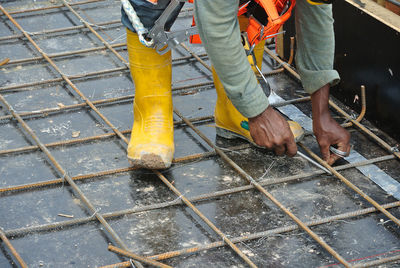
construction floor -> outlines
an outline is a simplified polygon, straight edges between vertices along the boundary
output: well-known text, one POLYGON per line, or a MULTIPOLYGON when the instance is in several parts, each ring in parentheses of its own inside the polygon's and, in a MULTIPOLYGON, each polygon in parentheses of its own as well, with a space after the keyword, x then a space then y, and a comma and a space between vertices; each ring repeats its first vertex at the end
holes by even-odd
MULTIPOLYGON (((336 163, 330 175, 302 158, 277 157, 272 152, 256 148, 239 140, 227 140, 216 137, 213 116, 216 95, 207 57, 202 47, 187 44, 173 50, 173 98, 175 110, 175 160, 171 168, 160 172, 130 168, 126 156, 126 149, 133 120, 132 103, 135 90, 127 67, 126 32, 120 21, 120 0, 67 1, 63 0, 0 0, 0 61, 9 58, 9 62, 0 67, 0 267, 166 267, 308 267, 400 267, 400 201, 400 158, 395 141, 364 119, 359 124, 355 119, 361 111, 351 111, 334 99, 331 109, 339 123, 354 122, 348 128, 352 135, 353 148, 350 156, 336 163)), ((286 116, 301 123, 306 130, 311 131, 311 105, 296 77, 265 53, 263 69, 272 87, 278 94, 276 107, 286 116)), ((318 161, 319 150, 314 136, 306 135, 299 150, 318 161)), ((173 28, 189 27, 192 19, 192 6, 187 3, 173 28)))

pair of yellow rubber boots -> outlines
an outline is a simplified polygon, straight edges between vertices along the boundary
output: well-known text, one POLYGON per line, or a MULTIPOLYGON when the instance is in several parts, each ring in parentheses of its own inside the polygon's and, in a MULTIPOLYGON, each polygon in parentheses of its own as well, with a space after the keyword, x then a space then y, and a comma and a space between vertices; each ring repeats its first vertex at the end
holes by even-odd
MULTIPOLYGON (((172 72, 171 51, 163 55, 159 55, 154 49, 148 48, 141 44, 136 33, 127 30, 127 43, 131 74, 135 84, 134 113, 134 122, 132 130, 131 137, 127 150, 128 158, 132 166, 153 169, 164 169, 170 167, 173 157, 174 152, 173 127, 173 109, 171 89, 171 80, 172 72)), ((241 125, 243 121, 247 122, 249 120, 238 112, 229 99, 226 94, 222 84, 214 70, 213 72, 214 82, 217 93, 217 100, 215 110, 215 121, 217 129, 217 135, 227 138, 242 138, 251 142, 253 141, 248 130, 241 125)), ((262 62, 264 43, 260 42, 254 50, 257 63, 260 69, 262 62)))

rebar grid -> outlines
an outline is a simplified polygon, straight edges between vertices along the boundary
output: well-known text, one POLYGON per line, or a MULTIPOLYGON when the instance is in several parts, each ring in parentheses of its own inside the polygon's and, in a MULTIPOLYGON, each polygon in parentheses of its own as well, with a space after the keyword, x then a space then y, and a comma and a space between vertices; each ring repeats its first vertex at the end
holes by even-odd
MULTIPOLYGON (((19 115, 17 115, 7 103, 5 99, 0 94, 0 98, 13 115, 32 137, 42 150, 61 173, 68 182, 78 193, 80 197, 104 226, 114 239, 124 250, 128 250, 123 242, 111 227, 105 220, 102 215, 98 213, 80 190, 73 180, 67 175, 65 170, 60 166, 48 150, 40 141, 19 115)), ((64 75, 54 62, 47 56, 30 36, 7 12, 0 4, 0 9, 8 18, 24 35, 29 41, 40 53, 46 60, 62 77, 64 81, 68 83, 73 90, 82 98, 117 135, 125 144, 129 143, 125 136, 103 115, 83 93, 81 93, 68 77, 64 75)), ((249 265, 252 267, 257 267, 247 256, 228 239, 226 235, 222 232, 183 196, 181 194, 180 198, 211 228, 249 265)), ((64 5, 82 21, 103 43, 110 50, 127 66, 130 64, 104 40, 87 22, 82 19, 70 5, 63 0, 64 5)), ((158 171, 154 171, 157 176, 173 191, 178 194, 180 192, 160 173, 158 171)), ((135 263, 135 265, 141 266, 140 263, 135 263)))
MULTIPOLYGON (((32 232, 49 231, 55 229, 74 226, 74 225, 87 223, 96 220, 92 217, 84 217, 84 218, 62 221, 63 222, 52 223, 29 227, 25 227, 6 231, 6 236, 22 236, 32 232)), ((103 214, 103 217, 107 219, 115 218, 131 214, 169 207, 177 205, 182 205, 182 201, 179 199, 174 199, 176 200, 152 204, 103 214)), ((251 183, 250 185, 241 186, 195 196, 188 199, 193 203, 205 201, 232 194, 251 190, 255 188, 251 183)), ((265 179, 258 182, 263 186, 276 185, 276 184, 292 182, 325 174, 325 172, 321 170, 315 170, 317 171, 283 177, 278 179, 265 179)), ((92 179, 109 175, 119 174, 135 170, 137 168, 128 167, 72 177, 72 179, 77 181, 80 180, 92 179)), ((40 182, 36 184, 31 184, 5 188, 1 188, 0 192, 15 191, 38 188, 63 183, 63 180, 60 178, 55 180, 40 182)), ((389 160, 395 157, 389 154, 388 156, 378 157, 374 159, 367 160, 356 163, 346 164, 335 168, 335 170, 339 171, 389 160)), ((183 158, 182 162, 202 159, 208 157, 215 156, 217 152, 206 152, 208 153, 199 154, 183 158)), ((241 150, 249 147, 247 146, 241 146, 237 147, 231 147, 230 150, 241 150)), ((325 179, 330 177, 321 177, 325 179)))
MULTIPOLYGON (((392 157, 391 159, 393 159, 392 157)), ((222 244, 224 244, 223 242, 222 244)), ((189 53, 190 53, 190 52, 189 51, 189 53)))
MULTIPOLYGON (((98 211, 86 197, 80 189, 68 174, 66 170, 62 167, 49 151, 41 142, 37 136, 33 131, 24 121, 19 115, 15 113, 12 107, 4 98, 0 93, 0 100, 7 109, 18 121, 23 128, 30 136, 36 143, 40 148, 42 152, 46 154, 51 163, 59 173, 62 177, 62 179, 67 181, 74 190, 81 200, 91 212, 99 221, 105 228, 118 245, 120 245, 123 249, 127 249, 126 245, 98 211)), ((4 9, 3 8, 0 4, 0 9, 4 9)), ((142 265, 137 264, 139 268, 142 265)))
MULTIPOLYGON (((365 215, 372 213, 377 212, 376 207, 371 207, 367 208, 335 215, 323 218, 316 220, 304 222, 309 227, 325 224, 331 223, 335 221, 345 220, 350 218, 357 217, 365 215)), ((226 245, 223 242, 219 241, 200 246, 188 248, 172 251, 166 252, 151 256, 148 256, 148 258, 159 260, 163 260, 180 256, 194 253, 205 250, 221 247, 226 245)), ((234 243, 238 243, 257 239, 268 236, 290 232, 300 229, 298 224, 291 225, 277 228, 255 233, 249 235, 231 238, 234 243)), ((104 266, 101 268, 122 267, 129 267, 129 262, 123 262, 104 266)), ((400 206, 400 201, 382 205, 387 209, 394 208, 400 206)), ((392 260, 387 260, 384 262, 389 262, 392 260)))
POLYGON ((313 152, 306 146, 300 142, 298 144, 309 154, 322 165, 330 171, 339 179, 351 189, 361 196, 380 211, 395 223, 400 226, 400 220, 398 219, 382 207, 374 200, 366 194, 342 175, 335 170, 328 164, 313 152))
POLYGON ((200 131, 177 111, 178 110, 174 109, 175 114, 176 114, 190 127, 211 147, 218 153, 220 157, 228 163, 239 175, 245 179, 270 200, 287 215, 294 221, 316 241, 324 248, 334 257, 340 262, 347 267, 350 267, 350 264, 340 255, 332 248, 319 236, 314 232, 306 225, 296 216, 288 209, 284 206, 271 194, 267 191, 261 185, 230 158, 220 149, 214 144, 200 131))
MULTIPOLYGON (((338 260, 347 267, 350 267, 346 260, 335 251, 325 242, 299 219, 293 214, 260 185, 231 160, 223 151, 218 148, 202 134, 201 135, 197 132, 210 146, 214 148, 221 157, 233 166, 235 170, 239 172, 243 176, 267 197, 288 215, 308 233, 312 237, 338 260)), ((7 16, 23 33, 25 36, 42 55, 56 71, 60 73, 65 81, 74 89, 103 120, 126 144, 129 144, 127 140, 112 124, 108 119, 104 117, 90 101, 76 87, 61 71, 47 55, 42 51, 40 49, 30 36, 30 35, 23 30, 21 26, 17 23, 9 16, 7 16)), ((183 196, 180 198, 182 198, 188 206, 220 236, 242 259, 252 267, 256 265, 241 251, 215 226, 183 196)), ((64 4, 91 32, 95 34, 98 39, 115 55, 128 67, 128 62, 103 39, 79 14, 63 0, 62 0, 64 4)), ((168 181, 162 174, 156 171, 157 176, 173 191, 180 194, 178 190, 171 184, 168 181)), ((192 124, 188 121, 175 109, 175 113, 187 124, 194 130, 197 131, 192 124)), ((194 57, 210 71, 212 69, 198 57, 194 57)), ((180 44, 192 55, 196 54, 192 52, 183 44, 180 44)))

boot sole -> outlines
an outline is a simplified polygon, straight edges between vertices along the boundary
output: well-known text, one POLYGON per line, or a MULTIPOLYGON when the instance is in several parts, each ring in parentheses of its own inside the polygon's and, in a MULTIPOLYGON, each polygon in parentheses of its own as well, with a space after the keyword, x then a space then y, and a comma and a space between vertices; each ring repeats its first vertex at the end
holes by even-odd
POLYGON ((159 155, 153 154, 145 154, 147 155, 143 155, 140 159, 136 159, 130 158, 128 155, 128 160, 131 166, 133 167, 151 169, 166 169, 170 167, 172 163, 165 163, 159 155))
POLYGON ((216 135, 222 137, 222 138, 231 139, 236 139, 238 138, 246 141, 257 147, 261 148, 263 148, 259 146, 252 141, 246 138, 246 137, 231 131, 217 126, 216 129, 216 135))

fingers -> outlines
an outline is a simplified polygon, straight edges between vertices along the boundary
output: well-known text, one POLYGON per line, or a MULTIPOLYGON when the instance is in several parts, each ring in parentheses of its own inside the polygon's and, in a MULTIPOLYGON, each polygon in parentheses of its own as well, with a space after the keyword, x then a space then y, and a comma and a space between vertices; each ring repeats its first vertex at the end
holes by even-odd
POLYGON ((329 148, 330 144, 328 143, 322 143, 322 142, 318 145, 320 145, 320 149, 322 156, 323 160, 329 163, 331 156, 331 154, 329 148))
POLYGON ((293 138, 286 144, 287 150, 286 154, 290 157, 292 157, 296 155, 297 153, 297 146, 294 140, 294 138, 293 138))
POLYGON ((258 146, 274 150, 277 155, 282 155, 286 154, 289 156, 294 156, 297 152, 297 148, 292 131, 291 130, 287 121, 277 112, 271 107, 268 107, 264 112, 257 116, 249 119, 249 126, 250 134, 255 142, 258 146))
POLYGON ((285 155, 284 154, 286 150, 285 146, 283 145, 278 145, 280 146, 276 146, 274 150, 275 154, 279 156, 285 155))

